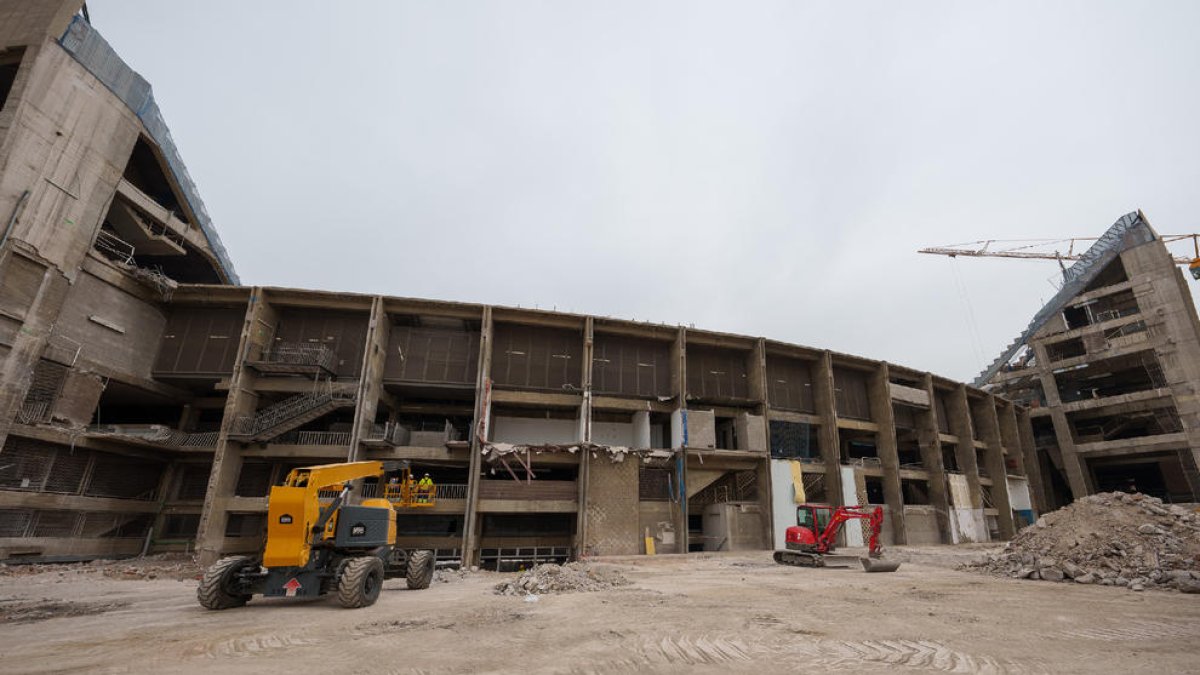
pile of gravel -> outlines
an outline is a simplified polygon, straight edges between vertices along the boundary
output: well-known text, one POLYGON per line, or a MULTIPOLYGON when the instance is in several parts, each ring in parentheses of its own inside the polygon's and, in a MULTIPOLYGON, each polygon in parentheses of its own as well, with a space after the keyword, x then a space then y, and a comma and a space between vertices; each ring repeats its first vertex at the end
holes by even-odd
POLYGON ((1200 514, 1145 495, 1114 492, 1086 496, 1059 510, 1045 514, 1035 524, 1021 530, 1001 552, 991 554, 982 560, 964 564, 964 568, 1017 578, 1123 587, 1136 591, 1173 588, 1186 593, 1200 593, 1200 514))
POLYGON ((561 593, 599 591, 629 584, 628 580, 616 567, 578 562, 572 562, 561 566, 551 563, 538 565, 522 573, 516 579, 497 584, 494 589, 494 594, 516 596, 561 593))

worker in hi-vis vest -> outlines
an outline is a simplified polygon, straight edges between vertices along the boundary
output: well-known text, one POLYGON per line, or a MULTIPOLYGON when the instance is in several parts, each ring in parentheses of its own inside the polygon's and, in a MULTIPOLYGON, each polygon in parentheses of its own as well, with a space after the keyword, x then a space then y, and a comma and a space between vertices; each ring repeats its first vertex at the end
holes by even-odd
POLYGON ((429 474, 425 473, 423 477, 417 484, 417 501, 423 503, 429 501, 430 493, 432 492, 433 482, 429 474))

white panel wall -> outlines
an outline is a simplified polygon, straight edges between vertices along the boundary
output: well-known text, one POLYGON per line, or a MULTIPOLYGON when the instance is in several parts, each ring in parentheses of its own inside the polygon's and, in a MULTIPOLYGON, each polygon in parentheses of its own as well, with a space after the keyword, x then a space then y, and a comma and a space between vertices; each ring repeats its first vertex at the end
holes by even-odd
POLYGON ((493 417, 492 441, 519 444, 567 444, 579 442, 576 419, 546 419, 515 417, 493 417))

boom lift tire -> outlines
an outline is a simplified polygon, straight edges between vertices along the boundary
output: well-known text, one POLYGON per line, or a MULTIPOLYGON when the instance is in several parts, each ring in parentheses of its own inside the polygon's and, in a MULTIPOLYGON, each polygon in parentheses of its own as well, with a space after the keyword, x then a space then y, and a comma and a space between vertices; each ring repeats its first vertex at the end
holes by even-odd
POLYGON ((197 596, 200 604, 207 609, 219 610, 243 606, 252 598, 250 594, 238 593, 233 584, 240 571, 249 567, 258 567, 257 562, 249 556, 232 556, 221 559, 210 567, 205 573, 197 589, 197 596))
POLYGON ((407 563, 406 580, 407 588, 413 590, 425 589, 429 587, 433 578, 434 566, 434 552, 430 550, 418 550, 411 553, 407 563))
POLYGON ((343 608, 359 608, 369 606, 375 603, 379 596, 384 578, 384 565, 381 559, 373 555, 350 558, 343 567, 337 590, 338 600, 343 608))

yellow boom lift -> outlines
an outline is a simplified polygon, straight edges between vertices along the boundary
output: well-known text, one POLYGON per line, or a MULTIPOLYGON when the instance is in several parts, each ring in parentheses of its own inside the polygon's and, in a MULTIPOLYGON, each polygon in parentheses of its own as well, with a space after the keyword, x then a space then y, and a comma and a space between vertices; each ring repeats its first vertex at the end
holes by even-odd
POLYGON ((206 571, 196 593, 201 606, 214 610, 243 606, 255 595, 270 597, 311 597, 334 593, 342 607, 355 608, 372 605, 378 598, 384 578, 405 577, 410 590, 428 588, 435 568, 432 550, 405 551, 396 547, 395 507, 433 507, 435 486, 418 487, 407 464, 366 461, 297 468, 290 472, 283 485, 272 487, 269 498, 266 543, 262 556, 234 556, 221 559, 206 571), (386 498, 369 498, 356 505, 348 504, 352 482, 373 477, 386 498), (401 476, 386 486, 384 477, 399 470, 401 476), (337 492, 326 504, 321 492, 337 492))

